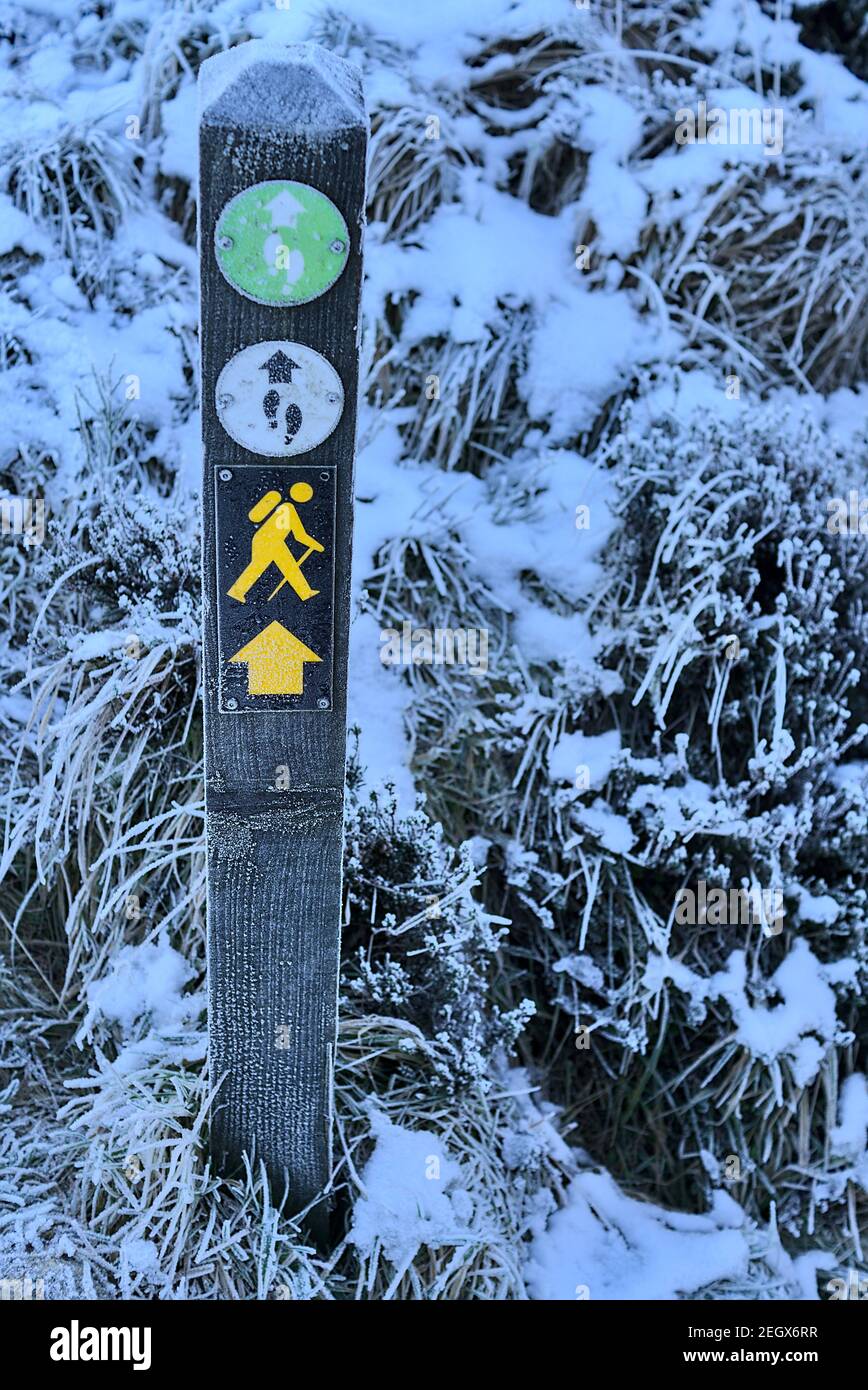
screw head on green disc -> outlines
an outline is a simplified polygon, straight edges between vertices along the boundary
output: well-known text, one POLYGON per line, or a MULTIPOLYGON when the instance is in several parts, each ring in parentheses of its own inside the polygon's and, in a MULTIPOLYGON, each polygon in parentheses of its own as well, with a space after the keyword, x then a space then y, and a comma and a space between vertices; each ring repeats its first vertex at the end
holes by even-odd
POLYGON ((349 231, 340 212, 327 196, 309 185, 286 180, 273 180, 256 184, 232 197, 219 216, 215 232, 215 251, 222 274, 239 293, 258 303, 271 306, 288 306, 309 302, 330 289, 342 272, 349 256, 349 231))

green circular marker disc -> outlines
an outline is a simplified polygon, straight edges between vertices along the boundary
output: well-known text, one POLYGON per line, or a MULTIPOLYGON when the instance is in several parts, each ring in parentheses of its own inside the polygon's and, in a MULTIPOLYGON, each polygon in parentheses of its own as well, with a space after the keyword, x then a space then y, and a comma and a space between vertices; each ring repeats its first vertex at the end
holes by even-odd
POLYGON ((311 186, 287 180, 273 180, 254 185, 231 198, 221 213, 215 231, 215 250, 220 269, 233 288, 252 301, 271 306, 303 304, 318 297, 333 285, 345 267, 349 252, 349 233, 342 215, 328 197, 311 186))

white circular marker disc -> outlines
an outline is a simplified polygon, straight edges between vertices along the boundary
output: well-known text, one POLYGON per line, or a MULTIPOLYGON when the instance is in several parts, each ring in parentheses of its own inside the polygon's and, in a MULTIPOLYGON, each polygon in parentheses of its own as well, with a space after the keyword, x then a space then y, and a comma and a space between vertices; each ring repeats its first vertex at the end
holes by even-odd
POLYGON ((286 341, 266 341, 245 348, 228 361, 219 375, 215 394, 218 417, 229 435, 238 443, 253 453, 270 457, 287 457, 311 451, 331 434, 340 420, 344 402, 343 385, 334 367, 321 354, 302 344, 286 341))

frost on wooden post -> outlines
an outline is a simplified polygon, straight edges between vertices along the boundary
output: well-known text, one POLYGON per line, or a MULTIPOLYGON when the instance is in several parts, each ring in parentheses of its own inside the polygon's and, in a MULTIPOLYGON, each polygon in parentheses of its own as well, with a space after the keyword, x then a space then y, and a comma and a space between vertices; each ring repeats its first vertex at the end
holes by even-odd
MULTIPOLYGON (((210 1135, 213 1164, 222 1174, 241 1172, 245 1158, 261 1162, 286 1208, 300 1211, 319 1198, 331 1174, 331 1095, 337 1020, 354 446, 367 127, 358 72, 312 43, 283 48, 252 41, 206 61, 200 69, 200 228, 203 466, 203 687, 208 853, 209 1063, 222 1088, 210 1135), (262 267, 280 269, 280 289, 303 284, 287 275, 295 255, 310 283, 293 301, 272 295, 262 267), (259 199, 276 181, 309 201, 296 205, 287 191, 273 196, 267 237, 260 236, 259 199), (306 554, 294 556, 274 521, 278 511, 304 540, 306 554), (292 767, 292 785, 275 787, 276 766, 292 767), (283 245, 284 222, 305 247, 283 245), (310 431, 326 405, 328 429, 310 431), (241 260, 232 263, 220 254, 235 247, 241 260), (277 250, 287 251, 289 265, 278 268, 277 250)), ((319 1207, 305 1219, 322 1236, 325 1212, 319 1207)))
POLYGON ((357 70, 341 58, 310 42, 278 48, 262 40, 254 40, 209 58, 201 67, 199 79, 199 118, 207 124, 237 129, 270 127, 277 133, 303 133, 308 139, 331 135, 338 129, 366 124, 366 119, 360 79, 357 70))

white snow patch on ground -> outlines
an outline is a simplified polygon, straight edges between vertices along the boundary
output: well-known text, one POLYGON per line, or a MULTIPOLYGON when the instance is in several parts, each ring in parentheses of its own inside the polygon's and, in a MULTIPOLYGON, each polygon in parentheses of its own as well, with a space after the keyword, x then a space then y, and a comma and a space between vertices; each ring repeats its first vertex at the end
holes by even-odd
POLYGON ((568 1189, 566 1206, 555 1212, 535 1234, 526 1267, 526 1283, 532 1299, 574 1301, 578 1296, 595 1300, 671 1300, 689 1295, 717 1280, 746 1274, 750 1249, 741 1228, 745 1217, 737 1205, 726 1193, 716 1192, 712 1209, 708 1215, 687 1215, 667 1211, 625 1196, 607 1173, 586 1172, 574 1177, 568 1189))
MULTIPOLYGON (((578 817, 599 840, 602 847, 616 853, 629 853, 635 842, 635 836, 627 818, 615 812, 611 808, 602 798, 598 798, 591 806, 578 808, 578 817)), ((568 842, 565 848, 569 848, 573 842, 568 842)))
POLYGON ((621 748, 621 734, 616 728, 597 735, 587 736, 581 733, 563 734, 549 754, 549 775, 554 780, 574 782, 578 765, 587 767, 590 785, 599 786, 605 781, 621 748))
POLYGON ((798 892, 798 908, 799 914, 803 921, 829 926, 835 922, 840 914, 841 908, 834 898, 827 894, 813 895, 800 886, 798 892))
POLYGON ((614 393, 636 365, 676 351, 675 334, 666 334, 657 322, 639 318, 626 291, 588 291, 578 285, 565 285, 531 335, 528 367, 518 385, 533 420, 547 420, 551 442, 563 441, 589 427, 606 398, 614 393))
POLYGON ((371 1254, 378 1244, 396 1267, 407 1267, 422 1246, 435 1247, 466 1242, 473 1209, 472 1200, 462 1184, 461 1166, 449 1157, 440 1138, 428 1130, 409 1131, 391 1123, 385 1116, 371 1109, 371 1130, 376 1146, 361 1175, 364 1193, 355 1204, 350 1240, 365 1254, 371 1254))
POLYGON ((162 107, 161 115, 164 137, 159 161, 161 172, 166 175, 185 179, 195 187, 198 176, 198 149, 197 94, 195 86, 183 86, 176 96, 162 107))
POLYGON ((868 1142, 868 1081, 863 1073, 852 1073, 841 1085, 839 1101, 839 1123, 833 1129, 830 1136, 832 1148, 835 1153, 859 1159, 864 1156, 868 1142))
POLYGON ((408 769, 409 744, 404 724, 405 715, 411 700, 411 688, 401 679, 400 668, 386 670, 380 660, 380 626, 370 614, 360 614, 353 621, 350 631, 349 683, 348 688, 348 728, 358 727, 360 731, 358 749, 367 787, 375 790, 388 782, 394 784, 396 797, 403 812, 408 813, 414 806, 416 794, 412 777, 408 769))
POLYGON ((87 986, 88 1012, 78 1038, 89 1036, 95 1020, 100 1017, 119 1024, 124 1034, 128 1035, 141 1019, 147 1018, 157 1031, 170 1031, 180 1028, 198 1015, 204 1004, 200 995, 187 995, 183 992, 195 973, 179 952, 169 945, 164 937, 155 942, 124 946, 114 958, 107 976, 87 986))

